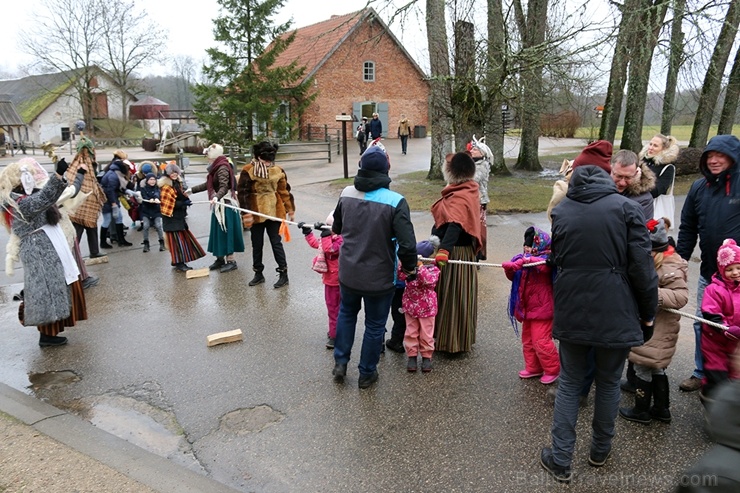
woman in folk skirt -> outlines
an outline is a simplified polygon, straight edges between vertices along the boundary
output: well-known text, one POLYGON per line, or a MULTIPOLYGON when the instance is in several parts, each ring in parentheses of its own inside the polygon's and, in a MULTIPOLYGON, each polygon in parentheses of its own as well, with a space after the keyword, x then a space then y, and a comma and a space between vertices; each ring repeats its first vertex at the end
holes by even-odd
POLYGON ((441 270, 441 275, 437 285, 438 311, 435 323, 436 350, 452 353, 465 352, 470 350, 475 341, 477 318, 477 293, 478 287, 477 270, 474 265, 458 264, 447 264, 448 260, 476 261, 476 255, 482 246, 479 187, 474 180, 476 167, 472 158, 466 153, 461 152, 447 157, 442 171, 448 184, 442 191, 442 197, 434 203, 431 210, 434 221, 432 233, 440 238, 440 247, 435 259, 441 270))
MULTIPOLYGON (((37 326, 40 333, 39 343, 40 347, 59 346, 67 343, 67 338, 57 335, 67 327, 74 326, 76 321, 87 319, 84 294, 75 260, 60 224, 61 215, 56 203, 68 185, 64 175, 68 165, 63 159, 56 164, 56 170, 41 189, 36 187, 32 166, 13 163, 7 166, 0 176, 0 201, 2 209, 2 221, 20 240, 18 253, 24 268, 24 282, 23 301, 19 309, 19 319, 24 326, 37 326)), ((75 195, 78 191, 88 170, 86 164, 81 164, 75 176, 75 195)))
POLYGON ((205 183, 193 187, 190 192, 197 193, 207 190, 209 199, 212 205, 209 240, 207 248, 216 258, 213 264, 209 266, 209 270, 218 270, 223 273, 238 269, 234 256, 234 252, 244 252, 243 228, 240 213, 235 209, 223 206, 221 202, 230 202, 234 206, 238 205, 236 197, 236 182, 234 170, 226 157, 222 146, 215 143, 203 150, 209 161, 207 178, 205 183))
POLYGON ((189 230, 186 221, 187 207, 190 202, 182 187, 181 170, 177 165, 171 164, 166 167, 165 175, 160 178, 158 182, 161 198, 161 210, 166 241, 171 255, 171 264, 179 271, 183 272, 193 269, 186 263, 204 257, 205 253, 195 237, 189 230))

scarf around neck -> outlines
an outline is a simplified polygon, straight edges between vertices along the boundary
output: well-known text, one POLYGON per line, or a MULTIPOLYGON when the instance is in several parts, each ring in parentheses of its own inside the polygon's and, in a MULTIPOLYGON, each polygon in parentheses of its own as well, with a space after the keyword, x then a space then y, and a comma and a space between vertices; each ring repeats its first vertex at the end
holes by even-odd
POLYGON ((458 223, 464 231, 475 239, 475 248, 476 252, 480 250, 482 243, 482 239, 480 215, 479 188, 475 181, 470 180, 455 184, 448 184, 442 191, 442 197, 435 202, 431 209, 435 227, 439 228, 446 223, 458 223))

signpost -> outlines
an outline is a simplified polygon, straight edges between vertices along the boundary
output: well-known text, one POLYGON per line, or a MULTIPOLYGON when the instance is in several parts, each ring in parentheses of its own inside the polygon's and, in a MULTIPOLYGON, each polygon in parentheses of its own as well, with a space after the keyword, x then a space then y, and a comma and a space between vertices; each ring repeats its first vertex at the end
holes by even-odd
POLYGON ((347 135, 346 128, 347 122, 353 122, 353 115, 346 115, 344 112, 340 115, 336 115, 336 121, 342 121, 342 142, 343 156, 344 178, 348 180, 348 170, 347 147, 347 135))

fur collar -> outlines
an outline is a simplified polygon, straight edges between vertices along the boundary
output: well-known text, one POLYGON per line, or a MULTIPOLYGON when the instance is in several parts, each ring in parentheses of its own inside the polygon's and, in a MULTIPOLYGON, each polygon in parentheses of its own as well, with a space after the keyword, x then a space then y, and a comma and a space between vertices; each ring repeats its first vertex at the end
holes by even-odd
POLYGON ((648 160, 652 160, 653 164, 657 166, 675 163, 678 157, 680 150, 676 139, 672 136, 668 136, 668 146, 657 154, 649 157, 647 155, 648 145, 646 144, 640 152, 638 156, 641 161, 645 162, 648 160))
POLYGON ((634 181, 630 183, 625 191, 625 195, 630 196, 637 196, 650 191, 655 187, 656 179, 655 175, 643 161, 639 163, 641 172, 639 180, 634 181))

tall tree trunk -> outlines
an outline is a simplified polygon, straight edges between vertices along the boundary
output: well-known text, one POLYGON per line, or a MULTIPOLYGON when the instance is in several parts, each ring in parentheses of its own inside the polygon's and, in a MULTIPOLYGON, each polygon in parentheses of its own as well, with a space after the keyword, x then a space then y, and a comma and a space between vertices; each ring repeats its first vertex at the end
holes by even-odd
POLYGON ((674 0, 673 7, 673 16, 671 30, 669 62, 661 118, 661 134, 666 135, 670 135, 672 128, 672 122, 675 111, 675 100, 679 70, 683 61, 683 50, 684 34, 682 30, 682 23, 686 7, 686 0, 674 0))
MULTIPOLYGON (((545 51, 545 37, 547 25, 547 16, 548 0, 529 0, 527 5, 526 24, 522 30, 523 46, 522 55, 523 59, 521 76, 522 88, 522 98, 520 106, 522 130, 519 155, 514 169, 534 171, 542 170, 539 160, 538 149, 540 130, 540 113, 543 99, 542 90, 543 86, 542 69, 544 65, 545 51)), ((520 19, 522 14, 517 14, 520 19)), ((517 10, 521 11, 521 6, 517 10)), ((515 4, 520 2, 516 0, 515 4)))
POLYGON ((645 0, 642 6, 641 14, 636 25, 641 35, 635 37, 634 50, 629 69, 629 81, 624 126, 620 148, 639 152, 642 147, 642 129, 653 55, 661 28, 667 11, 668 0, 658 0, 654 3, 650 0, 645 0))
POLYGON ((731 0, 724 23, 717 41, 704 81, 690 140, 689 147, 703 148, 706 144, 714 112, 721 89, 722 78, 740 22, 740 0, 731 0))
POLYGON ((451 110, 450 68, 445 16, 445 0, 426 0, 426 22, 431 74, 430 126, 431 130, 431 161, 427 179, 442 179, 441 167, 447 154, 453 152, 451 110))
POLYGON ((462 150, 470 140, 472 136, 477 130, 480 136, 482 129, 476 129, 475 121, 479 119, 475 115, 479 110, 481 103, 475 79, 475 46, 474 25, 468 21, 456 20, 454 28, 455 49, 454 62, 455 71, 452 94, 453 122, 455 149, 462 150))
POLYGON ((493 161, 491 165, 491 171, 494 175, 503 176, 511 174, 506 166, 504 158, 504 130, 502 120, 501 106, 505 103, 502 90, 506 77, 506 57, 505 24, 503 15, 502 0, 488 0, 488 17, 487 21, 488 35, 488 48, 487 52, 488 58, 486 78, 487 95, 486 100, 486 106, 488 113, 486 120, 486 135, 487 143, 493 154, 493 161))
POLYGON ((721 115, 718 127, 718 134, 732 134, 733 127, 740 97, 740 49, 737 49, 736 55, 730 75, 728 84, 726 90, 725 98, 721 115))
POLYGON ((621 113, 624 89, 627 81, 627 68, 630 60, 632 43, 635 35, 634 28, 636 13, 641 0, 626 0, 621 10, 622 14, 610 71, 610 77, 603 111, 599 136, 600 140, 614 141, 621 113))

